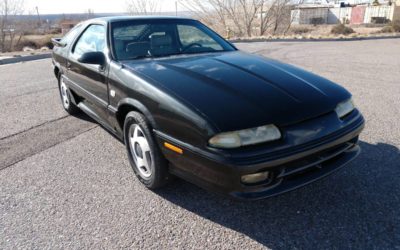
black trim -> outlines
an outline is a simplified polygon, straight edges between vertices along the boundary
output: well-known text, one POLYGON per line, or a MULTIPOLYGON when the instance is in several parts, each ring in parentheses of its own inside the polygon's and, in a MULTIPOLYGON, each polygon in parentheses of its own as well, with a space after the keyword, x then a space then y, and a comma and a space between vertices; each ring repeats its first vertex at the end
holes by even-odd
POLYGON ((195 154, 199 156, 218 163, 239 166, 244 166, 251 165, 251 168, 247 168, 250 172, 261 167, 272 167, 296 160, 330 148, 350 140, 360 134, 364 127, 364 119, 360 123, 352 124, 352 125, 330 136, 328 136, 323 140, 313 141, 305 145, 300 145, 294 150, 285 150, 282 152, 274 152, 263 155, 257 159, 257 162, 250 158, 238 160, 234 155, 222 154, 217 152, 213 153, 206 151, 172 137, 158 130, 153 130, 158 137, 195 154))
POLYGON ((266 198, 278 195, 284 193, 289 192, 319 180, 328 176, 336 172, 344 167, 351 161, 359 155, 361 151, 360 147, 357 145, 353 145, 351 148, 343 152, 335 161, 326 163, 322 168, 315 171, 316 172, 307 173, 298 178, 292 179, 288 178, 288 179, 283 178, 277 183, 267 188, 256 190, 252 190, 248 192, 244 191, 235 192, 229 193, 234 197, 239 199, 254 200, 266 198))

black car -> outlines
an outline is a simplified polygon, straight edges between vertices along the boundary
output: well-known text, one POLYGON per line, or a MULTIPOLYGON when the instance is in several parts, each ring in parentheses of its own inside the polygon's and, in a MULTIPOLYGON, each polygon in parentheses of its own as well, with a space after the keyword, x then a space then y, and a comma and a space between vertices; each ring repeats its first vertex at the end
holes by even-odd
POLYGON ((241 52, 230 43, 198 21, 186 18, 150 17, 111 17, 90 20, 79 24, 62 39, 54 39, 53 65, 55 75, 58 79, 62 103, 66 111, 72 114, 82 110, 125 143, 131 166, 140 181, 150 189, 158 188, 168 182, 172 176, 178 176, 204 188, 243 199, 259 199, 292 190, 328 175, 342 167, 359 154, 358 137, 364 126, 364 120, 360 112, 354 107, 350 92, 328 80, 298 68, 270 59, 241 52))

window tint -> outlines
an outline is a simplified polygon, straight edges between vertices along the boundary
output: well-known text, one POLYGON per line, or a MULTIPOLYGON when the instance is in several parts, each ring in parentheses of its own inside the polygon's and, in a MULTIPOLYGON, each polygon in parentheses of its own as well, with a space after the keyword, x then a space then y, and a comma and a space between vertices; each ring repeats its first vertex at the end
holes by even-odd
POLYGON ((119 40, 130 39, 135 39, 133 38, 138 37, 147 26, 147 25, 142 24, 144 25, 135 25, 122 27, 113 30, 113 35, 115 39, 121 39, 119 40))
POLYGON ((177 27, 181 44, 185 47, 192 45, 200 47, 206 47, 211 48, 215 50, 223 50, 223 47, 208 35, 199 29, 193 26, 187 25, 178 25, 177 27), (198 45, 193 45, 196 44, 198 45))
POLYGON ((77 56, 78 57, 85 53, 90 52, 99 52, 104 51, 106 39, 106 31, 104 26, 100 25, 92 25, 86 29, 77 42, 73 50, 73 54, 77 56))

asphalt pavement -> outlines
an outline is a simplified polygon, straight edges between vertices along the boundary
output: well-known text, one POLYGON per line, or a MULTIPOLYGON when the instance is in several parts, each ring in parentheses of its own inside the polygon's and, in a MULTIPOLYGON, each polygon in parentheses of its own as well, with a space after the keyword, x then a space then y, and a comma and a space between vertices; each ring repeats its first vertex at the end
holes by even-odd
POLYGON ((210 193, 179 179, 165 188, 156 192, 145 189, 135 177, 129 165, 123 144, 118 141, 86 116, 72 117, 63 111, 49 59, 0 66, 0 249, 18 249, 25 248, 44 249, 119 248, 142 249, 385 249, 400 249, 400 39, 330 42, 306 42, 241 43, 237 45, 240 49, 274 58, 304 68, 341 84, 353 93, 355 102, 366 118, 366 127, 360 139, 362 154, 343 170, 323 180, 303 188, 274 198, 253 202, 239 202, 210 193))

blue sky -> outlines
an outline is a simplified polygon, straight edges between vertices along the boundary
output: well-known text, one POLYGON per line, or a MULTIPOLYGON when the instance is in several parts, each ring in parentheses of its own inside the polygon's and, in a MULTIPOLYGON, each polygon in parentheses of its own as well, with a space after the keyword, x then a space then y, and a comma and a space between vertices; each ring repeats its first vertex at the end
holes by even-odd
MULTIPOLYGON (((38 7, 41 14, 50 14, 73 13, 82 13, 87 12, 88 9, 92 9, 96 13, 117 13, 126 12, 125 6, 127 0, 25 0, 25 13, 29 14, 34 12, 36 6, 38 7)), ((161 11, 175 11, 175 0, 159 0, 161 4, 161 11)), ((182 6, 178 4, 178 9, 180 8, 182 11, 182 6)))

